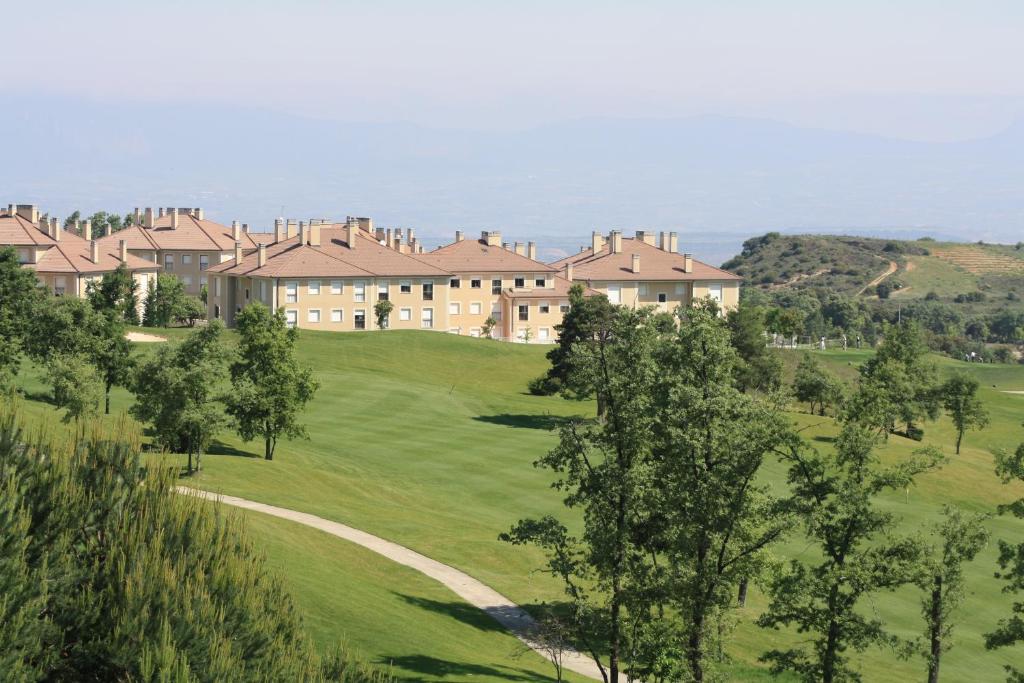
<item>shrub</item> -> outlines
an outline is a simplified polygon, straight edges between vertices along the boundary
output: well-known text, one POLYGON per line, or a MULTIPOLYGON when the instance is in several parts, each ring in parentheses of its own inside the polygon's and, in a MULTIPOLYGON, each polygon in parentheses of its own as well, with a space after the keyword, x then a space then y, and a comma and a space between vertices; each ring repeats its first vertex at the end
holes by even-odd
POLYGON ((540 396, 548 396, 553 395, 559 392, 561 388, 561 381, 556 377, 550 377, 545 374, 531 380, 528 384, 528 390, 530 394, 540 396))
POLYGON ((916 425, 909 425, 906 430, 906 437, 915 441, 922 441, 924 434, 924 430, 916 425))
POLYGON ((932 290, 927 293, 924 298, 928 301, 934 301, 939 299, 938 294, 932 290))

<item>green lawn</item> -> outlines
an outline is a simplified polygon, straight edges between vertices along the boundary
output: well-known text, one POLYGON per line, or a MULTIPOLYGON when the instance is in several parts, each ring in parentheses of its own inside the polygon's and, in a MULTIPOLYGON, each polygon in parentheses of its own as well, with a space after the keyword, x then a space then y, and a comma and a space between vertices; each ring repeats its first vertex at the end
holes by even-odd
MULTIPOLYGON (((555 513, 567 519, 548 473, 530 465, 555 442, 550 428, 566 415, 592 413, 592 405, 526 395, 525 382, 545 369, 544 349, 431 333, 393 331, 358 334, 302 332, 299 356, 316 368, 322 387, 306 416, 312 440, 280 444, 274 463, 258 458, 263 446, 225 435, 192 485, 310 512, 378 534, 460 568, 524 605, 561 598, 558 585, 538 571, 540 554, 497 542, 497 535, 522 516, 555 513)), ((286 573, 317 637, 324 643, 344 637, 373 661, 395 661, 396 674, 411 680, 474 680, 526 676, 511 669, 546 672, 541 659, 511 661, 507 647, 513 641, 491 627, 469 627, 464 605, 437 585, 339 540, 280 521, 251 515, 253 532, 264 540, 271 563, 286 573)), ((1024 439, 1024 397, 1001 393, 1005 389, 1024 390, 1024 367, 971 365, 937 357, 944 372, 959 366, 979 376, 994 422, 984 433, 966 435, 964 451, 939 472, 922 478, 917 488, 883 500, 914 528, 935 519, 943 502, 955 502, 973 510, 987 510, 1023 491, 1002 486, 992 472, 991 447, 1013 447, 1024 439)), ((1005 662, 1024 666, 1024 658, 1013 651, 986 652, 980 636, 1008 611, 1009 600, 994 577, 994 544, 969 568, 970 590, 954 649, 943 662, 944 680, 1000 680, 1005 662)), ((749 623, 764 602, 754 590, 731 651, 738 663, 734 677, 750 680, 760 652, 797 636, 760 630, 749 623)), ((909 590, 882 596, 867 609, 877 610, 904 636, 920 631, 919 595, 909 590)), ((862 660, 866 680, 889 680, 921 676, 921 661, 899 661, 890 653, 868 651, 862 660)), ((836 429, 832 420, 795 412, 794 419, 816 445, 827 449, 836 429)), ((849 379, 870 351, 822 352, 820 357, 849 379)), ((952 428, 946 419, 926 426, 926 442, 944 446, 951 454, 952 428)), ((1010 519, 992 520, 995 537, 1020 539, 1024 525, 1010 519)), ((893 436, 885 448, 887 458, 899 458, 918 444, 893 436)), ((779 556, 792 557, 811 552, 799 534, 779 548, 779 556)), ((55 418, 51 407, 31 400, 27 409, 35 416, 55 418)), ((784 486, 784 468, 772 464, 765 477, 778 487, 784 486)), ((30 394, 43 389, 30 371, 23 382, 30 394)), ((114 398, 115 411, 127 408, 130 398, 120 390, 114 398)), ((786 354, 789 368, 799 356, 786 354)))

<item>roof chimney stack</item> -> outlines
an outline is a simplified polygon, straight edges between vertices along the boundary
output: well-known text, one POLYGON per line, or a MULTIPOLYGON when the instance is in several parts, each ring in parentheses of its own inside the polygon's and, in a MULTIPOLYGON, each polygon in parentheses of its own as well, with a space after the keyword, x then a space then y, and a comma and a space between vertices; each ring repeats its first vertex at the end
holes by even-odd
POLYGON ((242 231, 245 235, 250 233, 250 228, 248 223, 243 223, 242 226, 242 231))
POLYGON ((165 211, 164 207, 158 207, 158 218, 161 218, 165 216, 165 211))
POLYGON ((154 224, 153 208, 147 207, 144 212, 143 219, 143 226, 148 228, 152 228, 154 224))
POLYGON ((359 227, 357 222, 348 222, 346 225, 346 241, 349 249, 356 249, 356 238, 359 227))
POLYGON ((640 271, 640 256, 636 254, 633 254, 632 257, 631 269, 634 274, 638 274, 640 271))
POLYGON ((620 231, 616 230, 612 230, 609 237, 611 253, 622 253, 622 236, 620 231))
POLYGON ((527 256, 532 260, 536 260, 537 255, 536 250, 536 246, 535 242, 531 241, 527 243, 527 256))
POLYGON ((572 282, 574 274, 574 268, 572 262, 568 262, 565 266, 565 279, 572 282))
POLYGON ((664 251, 668 251, 668 240, 666 232, 663 231, 659 233, 659 239, 658 248, 664 251))
POLYGON ((592 243, 591 248, 594 255, 600 252, 604 245, 604 240, 602 235, 597 231, 592 231, 592 243))
POLYGON ((644 242, 646 244, 653 246, 655 245, 655 233, 652 231, 641 230, 637 230, 635 233, 636 240, 644 242))
POLYGON ((81 235, 86 241, 92 240, 92 229, 91 220, 87 219, 82 225, 81 231, 81 235))
POLYGON ((295 219, 288 219, 286 225, 286 238, 289 239, 297 235, 297 225, 295 219))
POLYGON ((279 217, 275 219, 274 224, 274 239, 275 243, 282 241, 285 237, 284 219, 279 217))
POLYGON ((99 260, 99 246, 97 240, 90 240, 90 259, 94 264, 98 264, 99 260))
POLYGON ((61 234, 63 231, 56 217, 50 219, 50 234, 55 240, 60 241, 61 237, 61 234))
POLYGON ((178 210, 175 208, 170 209, 171 221, 171 229, 178 229, 179 224, 178 210))
POLYGON ((408 228, 406 236, 407 242, 411 247, 415 241, 414 230, 413 228, 408 228))
POLYGON ((119 240, 119 258, 122 263, 126 263, 128 254, 127 244, 126 240, 121 239, 123 240, 119 240))
POLYGON ((669 251, 672 253, 678 253, 678 236, 676 232, 669 232, 669 251))
POLYGON ((299 221, 298 228, 298 243, 301 245, 305 245, 307 242, 306 226, 306 222, 302 221, 299 221))
POLYGON ((518 255, 522 256, 525 255, 523 242, 515 242, 514 248, 514 252, 518 255))
POLYGON ((267 259, 266 248, 265 244, 261 243, 258 247, 257 256, 257 262, 258 268, 263 268, 266 264, 267 259))
POLYGON ((241 264, 243 254, 242 251, 242 245, 240 241, 235 241, 234 246, 234 257, 236 266, 241 264))
POLYGON ((236 241, 241 240, 241 231, 240 222, 235 219, 232 223, 232 239, 236 241))
POLYGON ((133 216, 133 225, 137 226, 141 225, 142 220, 141 217, 141 209, 135 206, 133 216))
POLYGON ((686 253, 684 256, 684 271, 687 273, 693 273, 693 261, 692 254, 686 253))
POLYGON ((321 224, 318 222, 311 224, 308 229, 309 235, 308 242, 310 246, 318 247, 321 246, 321 224))
POLYGON ((204 211, 201 207, 197 207, 193 209, 193 216, 198 220, 204 220, 204 211))
POLYGON ((460 229, 455 232, 455 242, 459 242, 463 241, 464 237, 463 238, 463 233, 460 229))

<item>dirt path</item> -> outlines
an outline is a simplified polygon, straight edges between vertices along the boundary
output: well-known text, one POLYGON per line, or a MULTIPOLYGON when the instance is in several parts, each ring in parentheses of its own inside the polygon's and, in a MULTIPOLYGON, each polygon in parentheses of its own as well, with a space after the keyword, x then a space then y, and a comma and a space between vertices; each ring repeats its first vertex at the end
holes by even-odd
POLYGON ((129 341, 134 342, 146 343, 165 342, 168 340, 164 337, 146 333, 130 331, 125 334, 125 338, 129 341))
MULTIPOLYGON (((546 655, 530 642, 529 635, 536 622, 528 613, 510 600, 467 574, 400 545, 357 529, 313 515, 244 499, 185 487, 177 487, 178 492, 274 516, 308 526, 354 543, 398 563, 416 570, 442 584, 472 605, 482 610, 517 637, 521 641, 546 659, 546 655)), ((599 669, 591 658, 578 652, 565 652, 562 665, 567 669, 591 678, 602 679, 599 669)))
POLYGON ((895 273, 899 267, 896 261, 890 261, 886 270, 881 274, 857 292, 857 296, 861 295, 868 289, 876 286, 888 277, 895 273))

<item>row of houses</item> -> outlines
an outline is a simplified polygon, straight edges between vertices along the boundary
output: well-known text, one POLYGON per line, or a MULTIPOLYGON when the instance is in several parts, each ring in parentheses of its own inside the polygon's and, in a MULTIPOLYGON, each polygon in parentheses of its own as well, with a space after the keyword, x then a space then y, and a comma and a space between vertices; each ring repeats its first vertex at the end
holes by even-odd
POLYGON ((173 273, 183 281, 187 293, 197 294, 206 286, 209 318, 221 318, 230 326, 238 312, 253 300, 284 311, 290 326, 341 332, 375 328, 374 307, 382 299, 392 303, 386 327, 397 329, 428 329, 472 336, 491 335, 504 340, 551 342, 568 305, 569 287, 580 282, 588 294, 603 294, 616 304, 656 307, 668 311, 702 297, 717 299, 725 310, 738 304, 739 277, 679 252, 677 233, 637 231, 631 238, 614 229, 606 235, 595 231, 579 252, 549 264, 537 260, 535 243, 505 243, 499 231, 483 231, 477 240, 456 231, 453 241, 427 252, 412 230, 375 228, 370 218, 347 217, 343 223, 324 219, 305 221, 276 219, 273 232, 255 232, 236 221, 229 227, 207 219, 200 208, 136 209, 132 227, 107 235, 93 235, 88 220, 66 230, 58 220, 41 216, 34 205, 10 205, 0 216, 0 245, 14 246, 24 267, 33 268, 43 283, 57 294, 83 296, 89 283, 124 262, 144 290, 158 271, 173 273))

